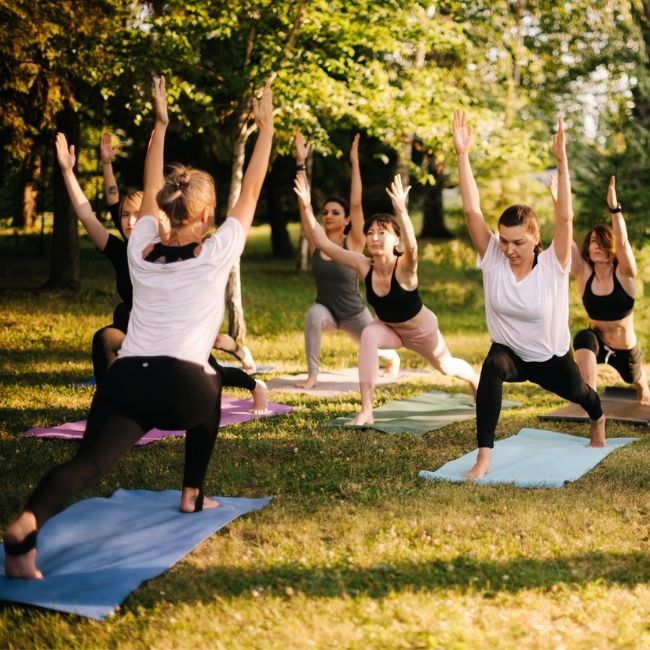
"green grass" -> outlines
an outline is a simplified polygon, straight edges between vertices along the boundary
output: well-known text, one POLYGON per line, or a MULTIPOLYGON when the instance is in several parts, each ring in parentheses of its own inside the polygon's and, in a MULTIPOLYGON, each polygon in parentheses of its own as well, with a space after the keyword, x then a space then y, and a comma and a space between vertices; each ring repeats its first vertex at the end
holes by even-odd
MULTIPOLYGON (((511 487, 427 483, 416 479, 419 468, 435 468, 475 447, 473 422, 455 424, 421 438, 326 428, 323 422, 357 409, 357 395, 321 400, 289 394, 273 394, 273 399, 296 406, 289 416, 223 429, 207 478, 207 491, 230 495, 275 497, 268 508, 233 522, 160 577, 145 584, 128 597, 115 616, 102 622, 7 604, 0 612, 0 647, 106 648, 578 648, 650 648, 650 440, 646 430, 611 424, 609 436, 638 435, 642 440, 613 454, 579 481, 561 490, 524 490, 511 487)), ((90 342, 93 331, 108 322, 115 300, 110 266, 85 242, 82 248, 83 288, 79 295, 43 294, 35 290, 46 279, 49 261, 38 240, 0 233, 0 350, 0 457, 4 475, 0 485, 0 512, 3 526, 16 514, 43 471, 71 454, 72 444, 23 438, 25 428, 85 418, 93 389, 73 386, 91 375, 90 342)), ((259 363, 274 363, 277 373, 304 371, 302 320, 315 292, 310 275, 296 275, 294 260, 278 261, 270 258, 267 228, 254 231, 241 268, 250 345, 259 363)), ((478 366, 488 347, 479 274, 473 267, 474 255, 463 242, 422 246, 420 274, 424 301, 435 310, 452 351, 478 366)), ((183 461, 183 441, 171 440, 132 450, 112 473, 79 498, 125 488, 178 489, 183 461)), ((523 408, 503 411, 497 435, 509 436, 524 426, 549 426, 536 418, 562 401, 530 384, 508 385, 505 397, 522 401, 523 408)), ((432 372, 428 380, 377 389, 377 405, 432 389, 465 390, 461 383, 432 372)), ((323 337, 323 368, 340 368, 355 364, 355 345, 339 334, 323 337)), ((642 344, 648 350, 647 312, 649 296, 638 301, 637 324, 642 344)), ((573 294, 574 330, 585 322, 573 294)), ((405 352, 405 367, 423 367, 420 358, 405 352)), ((585 426, 567 423, 563 431, 586 436, 585 426)), ((603 372, 604 381, 617 382, 613 372, 603 372)))

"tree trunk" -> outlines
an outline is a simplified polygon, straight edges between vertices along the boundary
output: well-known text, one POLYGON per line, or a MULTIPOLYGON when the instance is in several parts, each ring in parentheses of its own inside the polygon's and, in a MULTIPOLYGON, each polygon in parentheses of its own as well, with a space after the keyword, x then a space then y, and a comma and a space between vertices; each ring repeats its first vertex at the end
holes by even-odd
POLYGON ((41 153, 36 148, 24 158, 21 168, 20 185, 20 204, 12 222, 12 227, 28 230, 33 228, 36 220, 39 186, 41 181, 42 163, 41 153))
MULTIPOLYGON (((272 255, 277 258, 290 258, 293 254, 293 248, 287 226, 287 214, 283 206, 283 197, 286 193, 286 188, 291 186, 288 183, 287 159, 276 158, 273 166, 269 172, 268 179, 265 185, 266 202, 271 230, 272 255)), ((290 162, 293 169, 293 158, 290 162)))
POLYGON ((447 178, 443 171, 443 165, 437 161, 432 151, 428 151, 425 159, 427 172, 435 178, 435 185, 425 185, 424 190, 423 221, 420 237, 424 238, 439 239, 449 239, 453 237, 452 233, 448 230, 444 222, 444 214, 443 191, 446 185, 447 178))
MULTIPOLYGON (((77 291, 80 287, 80 273, 79 242, 76 216, 72 210, 63 179, 59 166, 55 162, 53 173, 54 215, 52 237, 51 260, 49 277, 43 287, 45 289, 61 289, 77 291)), ((78 151, 79 133, 79 121, 78 116, 68 105, 57 117, 57 130, 66 134, 69 143, 75 145, 78 151)))

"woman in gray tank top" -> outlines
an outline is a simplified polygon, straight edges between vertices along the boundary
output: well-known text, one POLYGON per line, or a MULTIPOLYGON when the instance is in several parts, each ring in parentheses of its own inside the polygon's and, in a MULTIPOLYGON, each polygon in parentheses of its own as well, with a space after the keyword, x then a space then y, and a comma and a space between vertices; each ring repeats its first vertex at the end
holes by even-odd
MULTIPOLYGON (((316 300, 307 313, 305 320, 304 332, 308 374, 307 379, 296 384, 298 388, 311 389, 317 385, 319 368, 321 335, 324 331, 344 330, 358 343, 363 329, 374 320, 359 290, 357 275, 355 271, 336 262, 316 249, 311 233, 305 233, 312 256, 312 268, 317 290, 316 300)), ((354 137, 350 152, 351 174, 350 204, 342 197, 333 196, 326 199, 321 212, 323 227, 330 241, 346 249, 361 252, 365 244, 365 236, 363 232, 362 187, 358 152, 359 134, 354 137)), ((298 131, 295 138, 297 172, 307 180, 305 162, 310 151, 298 131)), ((379 355, 388 361, 385 373, 395 378, 399 372, 400 360, 396 350, 380 350, 379 355)))

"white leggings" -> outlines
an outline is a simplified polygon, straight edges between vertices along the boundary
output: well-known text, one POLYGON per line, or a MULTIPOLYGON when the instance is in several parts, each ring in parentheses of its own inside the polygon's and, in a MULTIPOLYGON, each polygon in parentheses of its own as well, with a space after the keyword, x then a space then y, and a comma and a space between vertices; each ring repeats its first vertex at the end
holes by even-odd
POLYGON ((415 351, 435 368, 444 374, 463 379, 471 383, 476 377, 476 373, 466 361, 452 356, 439 329, 437 317, 428 307, 423 307, 422 312, 426 313, 416 327, 406 327, 400 324, 388 324, 380 320, 375 320, 363 330, 360 343, 358 360, 359 368, 359 382, 375 386, 378 371, 377 354, 379 348, 397 349, 403 347, 415 351))
MULTIPOLYGON (((305 319, 304 332, 308 372, 310 375, 318 373, 319 369, 321 337, 321 332, 343 330, 356 342, 360 342, 362 333, 366 327, 375 321, 367 308, 354 318, 340 321, 338 325, 330 311, 323 304, 315 303, 310 308, 305 319)), ((399 360, 397 352, 393 349, 379 350, 375 352, 375 357, 380 356, 388 361, 394 362, 399 360)))

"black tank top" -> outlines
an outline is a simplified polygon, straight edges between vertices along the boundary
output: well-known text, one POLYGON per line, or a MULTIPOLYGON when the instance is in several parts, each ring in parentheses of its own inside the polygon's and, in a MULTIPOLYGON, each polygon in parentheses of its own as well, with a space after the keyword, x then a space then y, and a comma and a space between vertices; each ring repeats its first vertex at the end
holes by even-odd
POLYGON ((592 283, 595 276, 593 271, 586 283, 582 298, 583 304, 588 315, 592 320, 607 321, 614 321, 621 320, 631 314, 636 300, 627 294, 620 282, 616 276, 616 266, 615 264, 613 278, 613 289, 611 293, 607 295, 597 295, 592 292, 592 283))
POLYGON ((181 246, 168 246, 159 242, 154 245, 152 249, 144 259, 149 262, 170 263, 191 259, 195 257, 194 251, 199 244, 194 242, 181 246))
POLYGON ((397 261, 391 277, 391 283, 389 291, 385 296, 377 296, 372 287, 372 281, 373 265, 365 277, 366 296, 368 303, 374 308, 378 318, 387 323, 400 323, 411 319, 419 313, 423 305, 417 287, 413 290, 405 290, 398 282, 395 274, 397 261))

